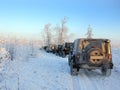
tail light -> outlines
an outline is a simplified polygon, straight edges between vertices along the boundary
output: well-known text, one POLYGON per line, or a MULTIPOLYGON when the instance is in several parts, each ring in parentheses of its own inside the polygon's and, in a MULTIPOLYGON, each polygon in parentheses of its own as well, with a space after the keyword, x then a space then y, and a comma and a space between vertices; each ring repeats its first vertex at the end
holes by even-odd
POLYGON ((64 49, 67 50, 67 48, 64 49))
POLYGON ((97 48, 97 46, 92 46, 92 48, 97 48))
POLYGON ((112 54, 108 54, 108 59, 112 59, 112 54))
POLYGON ((76 56, 77 60, 78 59, 80 58, 80 54, 78 53, 76 56))

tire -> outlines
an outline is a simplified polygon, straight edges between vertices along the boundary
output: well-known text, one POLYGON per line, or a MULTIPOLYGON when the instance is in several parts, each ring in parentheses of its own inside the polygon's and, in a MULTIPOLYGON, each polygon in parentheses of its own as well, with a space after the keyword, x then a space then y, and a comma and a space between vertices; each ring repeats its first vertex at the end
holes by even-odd
POLYGON ((70 67, 70 58, 68 58, 68 64, 70 67))
POLYGON ((58 54, 61 58, 62 54, 59 50, 58 54))
POLYGON ((77 68, 73 68, 73 61, 71 61, 70 66, 70 74, 73 76, 79 75, 78 74, 77 68))
POLYGON ((58 56, 58 52, 55 52, 55 55, 58 56))
POLYGON ((87 52, 88 54, 88 56, 87 57, 90 63, 91 62, 93 64, 97 64, 98 65, 102 64, 103 60, 99 59, 90 59, 90 56, 103 56, 103 54, 101 50, 102 49, 91 49, 87 52))
POLYGON ((65 56, 65 52, 63 50, 62 55, 63 59, 65 56))
POLYGON ((101 70, 103 76, 107 76, 107 77, 111 75, 111 69, 107 69, 103 68, 101 70))

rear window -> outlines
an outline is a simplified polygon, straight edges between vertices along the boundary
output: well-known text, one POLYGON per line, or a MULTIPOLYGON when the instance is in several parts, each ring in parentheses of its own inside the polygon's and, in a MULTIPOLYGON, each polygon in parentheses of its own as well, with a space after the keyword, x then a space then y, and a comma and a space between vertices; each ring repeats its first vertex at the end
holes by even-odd
POLYGON ((73 43, 66 43, 66 47, 70 47, 72 44, 73 43))
POLYGON ((91 47, 95 47, 93 46, 101 48, 102 44, 102 42, 98 40, 85 40, 81 42, 80 42, 79 46, 81 49, 85 48, 89 45, 91 47))
POLYGON ((110 42, 108 42, 100 40, 84 40, 86 41, 82 41, 79 45, 80 48, 82 49, 87 48, 85 49, 96 47, 94 48, 98 48, 102 50, 102 52, 107 53, 111 53, 111 51, 110 42))

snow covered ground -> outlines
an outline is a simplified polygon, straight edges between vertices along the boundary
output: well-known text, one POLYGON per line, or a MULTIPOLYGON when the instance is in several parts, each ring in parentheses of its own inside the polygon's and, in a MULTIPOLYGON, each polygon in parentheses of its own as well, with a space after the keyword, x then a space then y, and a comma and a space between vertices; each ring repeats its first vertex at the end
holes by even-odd
MULTIPOLYGON (((69 72, 69 67, 67 62, 67 58, 63 58, 56 56, 52 54, 47 53, 43 51, 37 50, 37 51, 34 57, 25 58, 27 59, 25 60, 14 60, 7 63, 3 71, 1 72, 0 73, 0 90, 120 90, 120 59, 119 61, 120 53, 120 49, 114 48, 113 50, 112 48, 113 56, 114 68, 110 77, 103 77, 100 72, 96 71, 87 71, 81 70, 79 75, 77 76, 71 76, 69 72)), ((25 56, 24 52, 23 53, 25 56)))

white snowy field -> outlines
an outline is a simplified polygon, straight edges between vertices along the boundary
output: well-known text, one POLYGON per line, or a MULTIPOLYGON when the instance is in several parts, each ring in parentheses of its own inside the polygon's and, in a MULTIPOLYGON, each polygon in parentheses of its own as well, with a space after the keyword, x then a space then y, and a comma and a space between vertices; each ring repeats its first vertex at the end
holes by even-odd
MULTIPOLYGON (((35 56, 28 59, 27 57, 26 60, 15 60, 7 62, 4 67, 3 71, 0 72, 0 90, 120 90, 120 59, 119 61, 120 53, 120 49, 114 48, 113 50, 112 48, 113 58, 114 68, 113 68, 111 76, 107 77, 102 76, 100 72, 96 71, 87 71, 81 70, 78 76, 71 76, 69 72, 69 67, 67 62, 67 58, 62 58, 39 50, 37 51, 35 56)), ((25 56, 24 52, 23 53, 25 56)))

